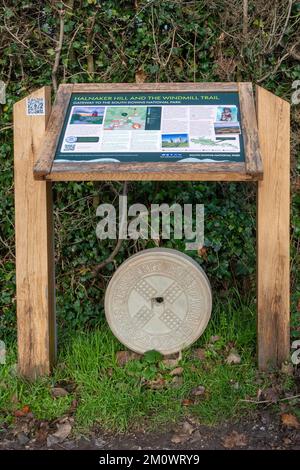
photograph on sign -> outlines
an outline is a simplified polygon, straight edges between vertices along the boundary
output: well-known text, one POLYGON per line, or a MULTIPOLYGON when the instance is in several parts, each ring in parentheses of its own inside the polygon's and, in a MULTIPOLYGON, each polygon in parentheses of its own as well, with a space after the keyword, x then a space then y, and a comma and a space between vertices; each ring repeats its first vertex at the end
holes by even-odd
POLYGON ((189 92, 191 93, 76 93, 72 94, 56 152, 55 161, 100 162, 207 162, 244 162, 244 154, 238 93, 221 92, 217 93, 189 92))

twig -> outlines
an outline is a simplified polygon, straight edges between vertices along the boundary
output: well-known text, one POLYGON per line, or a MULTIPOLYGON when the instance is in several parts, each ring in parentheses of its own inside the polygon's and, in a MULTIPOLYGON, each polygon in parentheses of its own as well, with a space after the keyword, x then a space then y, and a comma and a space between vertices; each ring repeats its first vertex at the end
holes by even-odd
POLYGON ((262 82, 271 76, 275 74, 280 67, 283 61, 285 60, 291 55, 289 51, 280 58, 277 63, 275 67, 269 72, 259 79, 258 78, 257 83, 261 83, 262 82))
POLYGON ((243 0, 243 33, 244 41, 246 40, 248 33, 248 0, 243 0))
POLYGON ((166 67, 171 57, 173 50, 175 41, 176 29, 178 28, 174 27, 172 41, 170 51, 166 60, 163 64, 163 67, 166 67))
POLYGON ((3 126, 5 127, 0 128, 0 132, 2 132, 9 129, 13 128, 13 127, 12 123, 11 125, 3 126))
POLYGON ((152 36, 155 49, 156 53, 157 60, 160 65, 162 65, 160 58, 159 52, 156 40, 156 35, 154 23, 154 13, 153 6, 151 6, 151 14, 152 20, 151 24, 152 28, 152 36))
POLYGON ((276 400, 277 401, 267 400, 262 400, 260 401, 248 399, 242 399, 238 401, 240 401, 250 403, 259 404, 274 403, 280 401, 288 401, 293 399, 300 398, 300 395, 294 395, 296 396, 288 397, 284 398, 276 400))
POLYGON ((60 60, 61 52, 63 43, 64 33, 64 10, 60 10, 59 12, 60 18, 60 27, 58 44, 56 50, 55 59, 52 70, 52 79, 53 87, 55 94, 57 91, 57 78, 56 76, 60 60))
POLYGON ((95 70, 94 69, 94 59, 92 51, 92 47, 94 35, 94 27, 96 19, 97 12, 96 10, 92 17, 89 18, 89 24, 87 30, 87 70, 90 75, 93 76, 95 70))
MULTIPOLYGON (((118 253, 121 247, 123 242, 123 238, 119 238, 114 249, 110 255, 103 261, 94 267, 94 275, 97 275, 100 270, 113 261, 115 257, 118 253)), ((119 234, 122 234, 124 230, 124 225, 126 221, 125 212, 124 210, 123 213, 123 217, 120 222, 119 230, 119 234)), ((123 190, 123 196, 127 196, 127 192, 128 184, 126 180, 124 183, 123 190)))
MULTIPOLYGON (((11 74, 13 65, 13 57, 10 53, 9 56, 9 69, 7 74, 6 85, 6 89, 9 86, 11 78, 11 74)), ((23 74, 22 72, 22 76, 23 78, 23 74)), ((23 70, 22 71, 23 73, 23 70)))
POLYGON ((197 31, 195 31, 194 37, 193 54, 193 81, 196 82, 196 49, 197 35, 197 31))
POLYGON ((72 46, 76 36, 78 32, 82 27, 82 24, 79 24, 79 25, 74 32, 69 42, 69 43, 66 55, 65 64, 66 64, 64 67, 63 77, 64 83, 66 80, 66 67, 68 67, 69 62, 69 58, 72 46))
POLYGON ((272 40, 275 36, 276 32, 277 20, 277 6, 275 3, 274 8, 274 12, 272 24, 272 32, 268 35, 268 39, 264 46, 264 50, 263 53, 269 53, 273 49, 272 40))
POLYGON ((38 54, 26 44, 21 40, 11 31, 6 23, 5 19, 3 19, 4 24, 5 28, 10 35, 20 44, 25 48, 29 50, 33 55, 37 57, 38 56, 42 57, 40 56, 42 55, 38 54))
POLYGON ((293 3, 293 0, 289 0, 288 10, 284 26, 283 25, 283 29, 279 38, 276 45, 281 45, 281 42, 286 31, 290 17, 293 3))
POLYGON ((287 59, 289 57, 291 57, 296 60, 300 60, 300 54, 296 52, 295 51, 296 47, 299 46, 300 42, 298 41, 292 46, 291 47, 278 61, 275 67, 269 72, 261 78, 257 80, 257 83, 260 83, 271 76, 275 74, 281 65, 283 61, 287 59))
POLYGON ((291 57, 296 60, 300 61, 300 53, 295 52, 296 47, 299 46, 300 42, 298 42, 291 48, 290 53, 291 57))
POLYGON ((8 252, 9 255, 10 253, 11 258, 14 259, 15 259, 15 255, 12 250, 12 248, 0 235, 0 241, 3 245, 3 246, 7 248, 8 252))

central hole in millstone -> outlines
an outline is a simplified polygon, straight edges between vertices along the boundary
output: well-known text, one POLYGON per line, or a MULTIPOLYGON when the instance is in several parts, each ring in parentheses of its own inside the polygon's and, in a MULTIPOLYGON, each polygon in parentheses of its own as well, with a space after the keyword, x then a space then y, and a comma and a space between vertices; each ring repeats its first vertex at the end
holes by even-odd
POLYGON ((164 298, 162 297, 156 297, 152 299, 155 304, 160 304, 164 302, 164 298))

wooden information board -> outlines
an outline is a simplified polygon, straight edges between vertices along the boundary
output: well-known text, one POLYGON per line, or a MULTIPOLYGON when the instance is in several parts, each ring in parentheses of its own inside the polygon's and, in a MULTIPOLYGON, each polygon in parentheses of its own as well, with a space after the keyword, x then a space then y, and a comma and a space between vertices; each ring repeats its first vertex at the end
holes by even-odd
POLYGON ((165 83, 161 84, 69 84, 60 86, 51 110, 51 87, 42 87, 14 105, 14 149, 16 269, 19 373, 31 379, 50 372, 56 356, 56 337, 53 220, 51 181, 135 180, 246 181, 257 185, 257 324, 258 362, 260 369, 279 366, 289 357, 289 278, 290 142, 289 103, 257 86, 255 102, 251 83, 165 83))
POLYGON ((262 167, 258 141, 258 134, 252 88, 250 83, 206 84, 196 84, 129 84, 61 85, 46 134, 34 171, 35 177, 57 181, 62 180, 148 179, 175 180, 212 180, 256 180, 262 177, 262 167))

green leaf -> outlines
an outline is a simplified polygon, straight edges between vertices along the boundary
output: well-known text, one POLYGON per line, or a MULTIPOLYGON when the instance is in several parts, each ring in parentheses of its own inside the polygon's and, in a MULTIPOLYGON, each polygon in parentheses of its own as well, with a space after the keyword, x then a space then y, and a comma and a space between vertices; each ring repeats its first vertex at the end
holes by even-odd
POLYGON ((162 355, 161 353, 155 350, 149 350, 151 351, 147 351, 144 355, 143 360, 144 361, 150 364, 154 364, 161 360, 163 356, 162 355))

